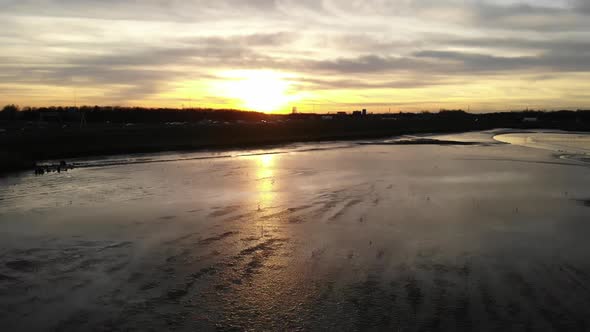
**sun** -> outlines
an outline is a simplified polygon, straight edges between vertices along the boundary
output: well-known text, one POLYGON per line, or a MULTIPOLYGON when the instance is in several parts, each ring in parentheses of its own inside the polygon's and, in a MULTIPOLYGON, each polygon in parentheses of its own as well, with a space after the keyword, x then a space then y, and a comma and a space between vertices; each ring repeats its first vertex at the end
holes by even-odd
POLYGON ((296 97, 288 92, 292 84, 289 80, 290 76, 272 71, 253 70, 230 71, 223 74, 226 79, 223 83, 221 88, 224 96, 239 100, 238 107, 250 110, 269 113, 276 112, 286 108, 296 97))

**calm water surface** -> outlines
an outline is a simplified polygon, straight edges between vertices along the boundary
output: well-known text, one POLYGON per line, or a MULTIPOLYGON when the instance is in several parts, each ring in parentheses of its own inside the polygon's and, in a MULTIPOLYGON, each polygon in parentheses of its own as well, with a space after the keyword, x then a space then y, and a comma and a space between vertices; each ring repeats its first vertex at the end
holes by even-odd
POLYGON ((561 154, 578 155, 590 150, 587 135, 535 134, 508 136, 511 145, 492 140, 495 132, 435 136, 442 139, 463 140, 482 143, 470 146, 434 145, 357 145, 353 143, 304 144, 249 153, 195 154, 168 154, 78 161, 82 167, 69 172, 38 177, 27 174, 0 179, 0 321, 7 330, 304 330, 484 331, 531 330, 584 331, 590 330, 590 170, 582 158, 561 158, 561 154))

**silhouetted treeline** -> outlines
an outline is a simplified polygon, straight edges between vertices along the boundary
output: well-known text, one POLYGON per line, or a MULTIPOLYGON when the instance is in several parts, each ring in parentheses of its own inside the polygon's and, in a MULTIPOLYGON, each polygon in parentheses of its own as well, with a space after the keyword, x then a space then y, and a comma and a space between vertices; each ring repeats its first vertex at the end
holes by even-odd
POLYGON ((162 108, 123 107, 115 106, 84 106, 24 108, 20 109, 15 105, 6 105, 0 113, 0 119, 5 120, 37 122, 59 122, 63 123, 80 122, 83 118, 86 123, 113 123, 154 124, 171 122, 182 123, 196 123, 204 121, 219 121, 223 122, 275 120, 293 119, 304 120, 319 119, 332 116, 334 120, 341 120, 349 118, 371 120, 414 119, 448 121, 469 121, 473 120, 497 123, 511 123, 522 122, 524 118, 536 118, 538 123, 564 122, 588 122, 590 118, 590 111, 585 110, 571 111, 567 110, 559 111, 521 111, 499 112, 479 114, 469 113, 462 110, 442 110, 438 112, 400 113, 370 114, 361 117, 348 114, 344 116, 340 114, 297 114, 293 115, 269 114, 228 109, 202 109, 198 108, 184 109, 162 108))
MULTIPOLYGON (((14 105, 9 105, 5 107, 6 115, 11 114, 11 119, 27 121, 66 122, 79 122, 83 115, 87 123, 153 123, 176 122, 197 122, 205 120, 228 121, 236 121, 240 120, 251 121, 262 120, 268 117, 267 114, 256 112, 250 112, 228 109, 191 109, 153 108, 129 107, 107 106, 97 106, 63 107, 59 106, 55 107, 24 108, 18 112, 14 111, 19 109, 14 105)), ((5 119, 9 116, 2 116, 5 119)))
POLYGON ((271 115, 262 113, 227 110, 192 109, 188 110, 109 107, 87 107, 43 108, 19 110, 16 106, 11 105, 0 112, 0 171, 29 168, 39 161, 50 159, 63 159, 87 156, 149 152, 253 147, 294 142, 367 139, 408 134, 454 132, 500 128, 551 129, 590 131, 590 111, 568 111, 548 112, 534 111, 473 114, 458 110, 444 110, 437 112, 353 115, 349 114, 313 114, 271 115))

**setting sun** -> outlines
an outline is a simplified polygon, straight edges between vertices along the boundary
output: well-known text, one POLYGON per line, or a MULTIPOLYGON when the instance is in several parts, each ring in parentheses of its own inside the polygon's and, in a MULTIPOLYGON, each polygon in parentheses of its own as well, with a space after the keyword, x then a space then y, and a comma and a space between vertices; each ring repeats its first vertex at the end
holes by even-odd
POLYGON ((221 92, 226 96, 237 99, 239 104, 238 107, 250 110, 271 113, 287 108, 295 98, 294 96, 289 94, 289 89, 291 85, 286 75, 271 71, 246 70, 242 71, 232 71, 225 74, 228 80, 222 83, 221 92))

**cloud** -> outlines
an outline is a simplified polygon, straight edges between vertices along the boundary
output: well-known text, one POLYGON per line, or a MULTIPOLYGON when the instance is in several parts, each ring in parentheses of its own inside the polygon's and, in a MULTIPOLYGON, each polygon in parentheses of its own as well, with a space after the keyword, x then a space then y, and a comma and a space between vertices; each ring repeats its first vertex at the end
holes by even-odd
POLYGON ((529 71, 531 70, 540 71, 544 70, 558 72, 567 72, 571 71, 580 72, 590 72, 590 58, 585 54, 572 53, 568 51, 562 52, 556 51, 536 56, 527 56, 505 57, 481 54, 468 53, 444 51, 422 51, 414 55, 420 58, 426 58, 441 61, 447 61, 451 64, 456 64, 453 67, 455 71, 461 71, 469 73, 510 71, 529 71))
MULTIPOLYGON (((379 78, 365 76, 361 78, 355 77, 347 79, 335 80, 316 79, 312 78, 298 80, 298 83, 304 85, 304 89, 324 90, 341 89, 352 89, 356 90, 377 89, 410 89, 421 88, 431 86, 450 84, 452 80, 444 78, 433 76, 428 80, 421 79, 420 77, 400 77, 394 80, 380 81, 379 78)), ((458 83, 456 80, 451 83, 458 83)))
POLYGON ((294 39, 293 35, 279 32, 220 37, 204 37, 183 39, 178 43, 184 46, 135 49, 129 51, 87 56, 70 56, 52 64, 42 65, 35 64, 20 66, 10 65, 19 62, 17 57, 0 57, 0 67, 3 63, 6 69, 0 76, 0 82, 29 83, 64 86, 98 86, 105 87, 116 86, 116 93, 111 95, 111 99, 141 99, 165 90, 167 86, 178 80, 214 79, 215 75, 205 74, 203 68, 220 67, 249 67, 255 64, 267 65, 274 60, 256 53, 248 47, 261 47, 285 43, 294 39), (181 66, 189 66, 191 70, 187 70, 181 66))
POLYGON ((574 10, 579 11, 586 14, 590 14, 590 2, 589 2, 586 0, 574 0, 573 3, 574 10))
POLYGON ((432 41, 442 46, 451 46, 494 49, 498 50, 516 50, 542 52, 555 52, 559 51, 563 52, 582 53, 586 53, 590 52, 590 41, 586 39, 577 39, 573 38, 567 39, 544 39, 522 38, 489 38, 485 37, 479 38, 451 38, 445 39, 443 36, 440 41, 432 41))
MULTIPOLYGON (((533 75, 552 81, 590 73, 589 2, 581 0, 368 0, 364 1, 326 0, 144 0, 0 0, 0 41, 3 45, 0 61, 0 85, 18 84, 15 94, 17 99, 23 86, 69 87, 77 85, 102 91, 117 100, 152 98, 172 91, 182 82, 198 81, 204 84, 220 79, 219 72, 234 69, 269 69, 296 74, 295 84, 300 92, 353 90, 382 99, 382 90, 410 90, 419 95, 420 91, 440 91, 440 95, 458 84, 475 85, 492 77, 519 78, 526 81, 533 75)), ((497 91, 508 84, 496 81, 497 91)), ((570 81, 570 85, 580 85, 580 81, 570 81)))

